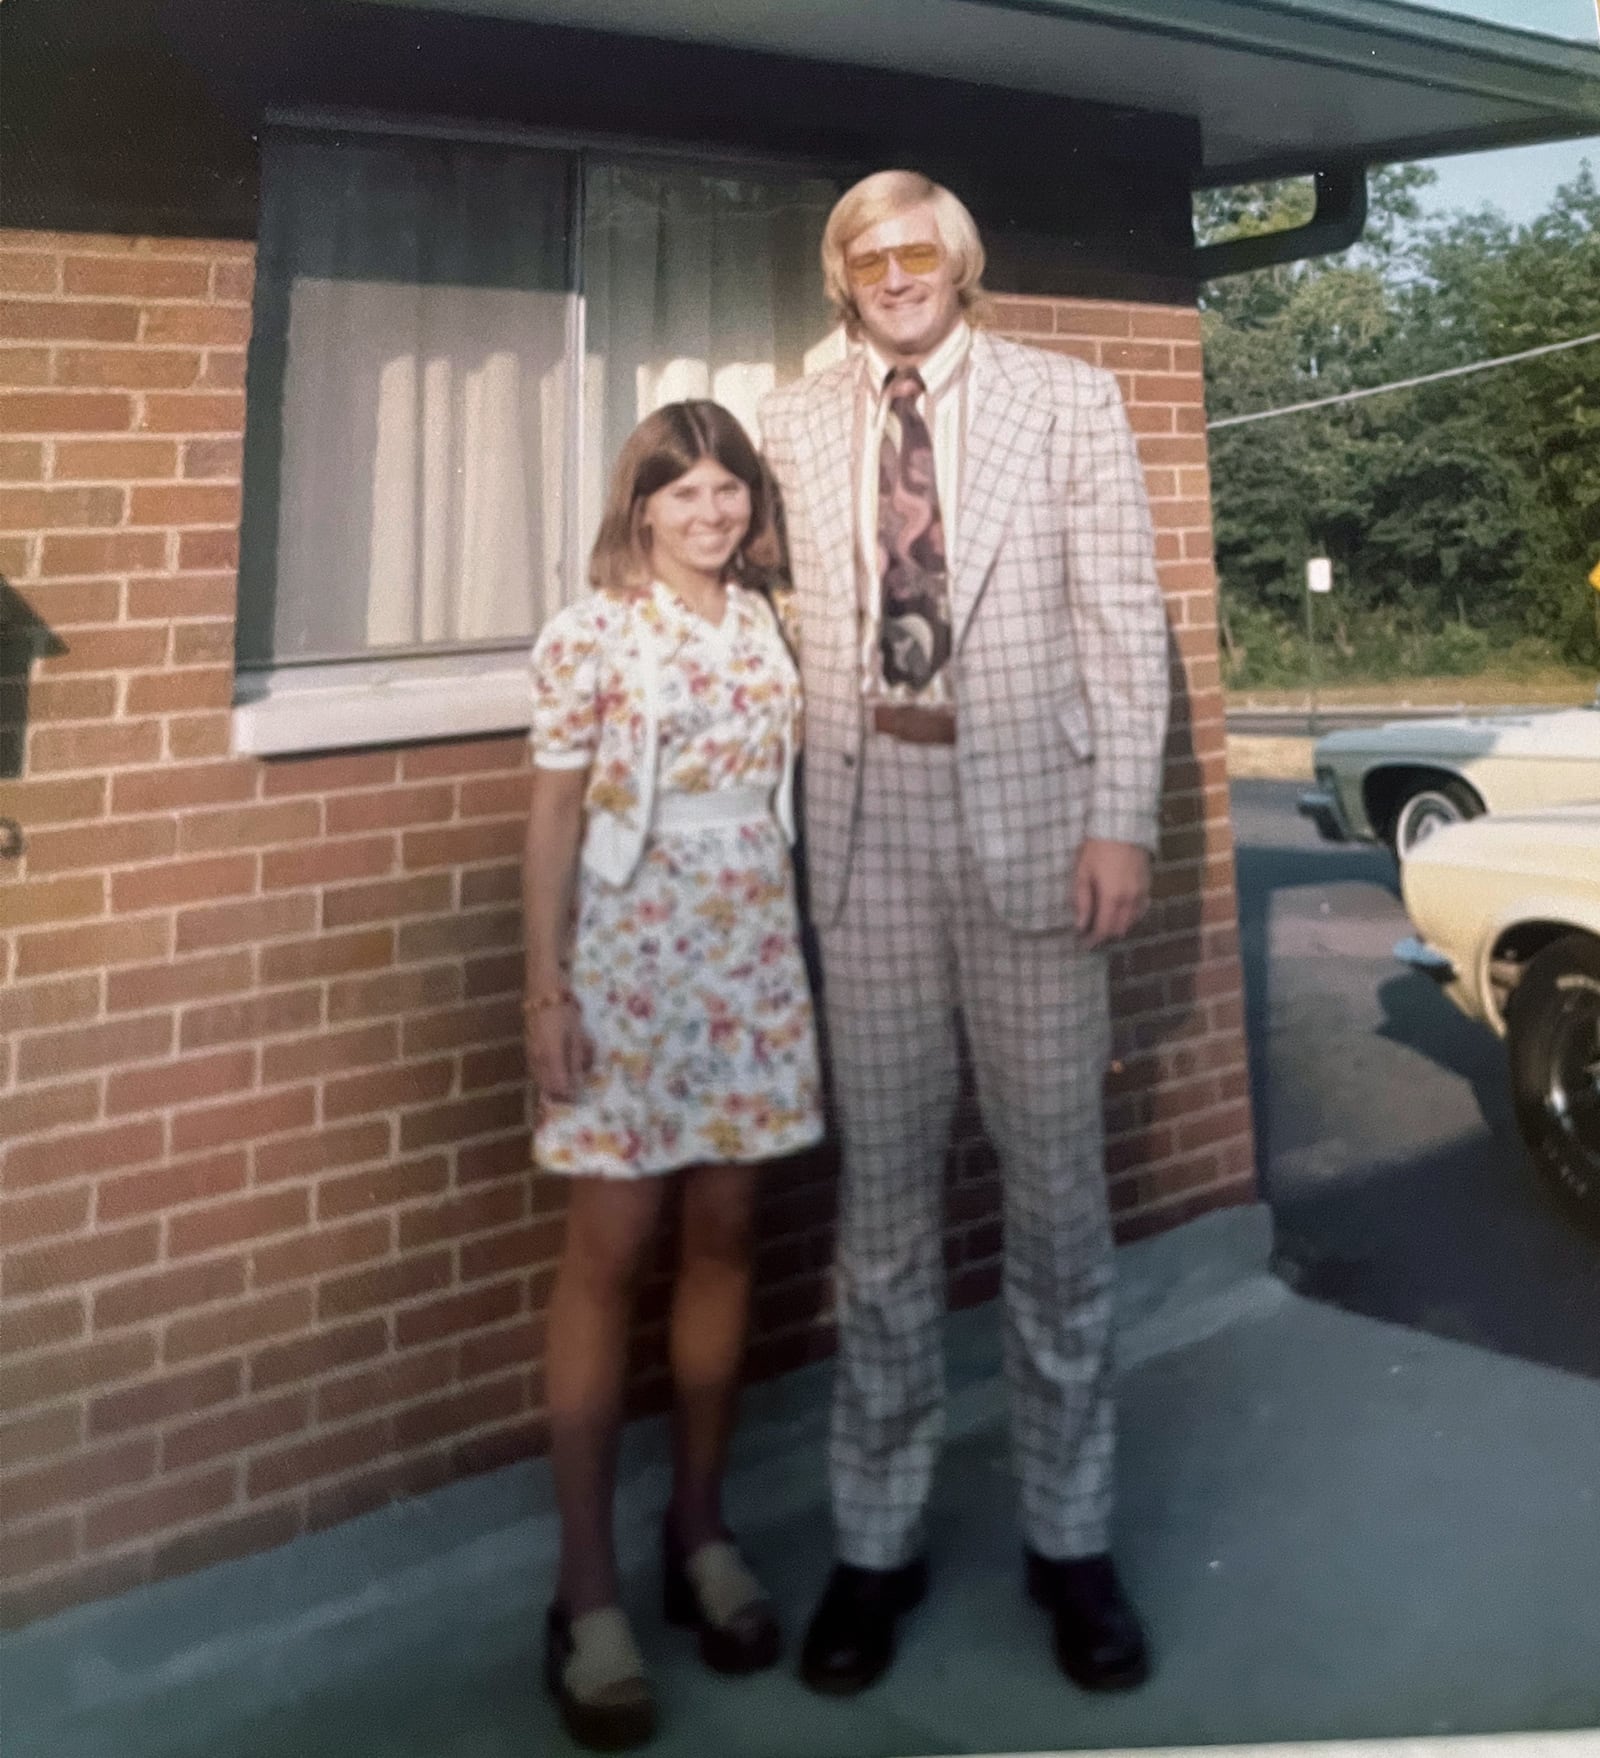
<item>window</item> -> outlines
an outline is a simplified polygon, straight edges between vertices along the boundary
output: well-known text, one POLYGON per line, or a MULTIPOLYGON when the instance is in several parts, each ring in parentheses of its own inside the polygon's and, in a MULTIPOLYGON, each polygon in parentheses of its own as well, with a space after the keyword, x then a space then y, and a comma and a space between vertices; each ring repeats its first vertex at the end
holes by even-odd
POLYGON ((283 130, 267 140, 248 398, 238 649, 238 748, 269 751, 505 729, 525 723, 524 655, 545 617, 580 592, 612 458, 636 420, 663 402, 713 395, 751 425, 761 393, 816 364, 832 344, 817 264, 820 234, 836 188, 822 179, 653 162, 507 143, 283 130))

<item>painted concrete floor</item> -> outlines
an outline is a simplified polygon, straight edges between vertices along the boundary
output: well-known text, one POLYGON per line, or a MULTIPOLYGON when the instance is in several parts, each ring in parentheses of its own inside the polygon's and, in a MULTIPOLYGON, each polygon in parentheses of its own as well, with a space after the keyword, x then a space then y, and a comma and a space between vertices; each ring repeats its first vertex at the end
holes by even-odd
MULTIPOLYGON (((1212 1217, 1123 1253, 1120 1563, 1151 1628, 1158 1669, 1143 1691, 1099 1700, 1079 1695, 1051 1666, 1046 1621, 1022 1596, 992 1308, 951 1323, 951 1430, 931 1522, 934 1591, 906 1626, 899 1663, 879 1688, 844 1704, 809 1695, 786 1666, 754 1680, 726 1681, 701 1670, 688 1639, 661 1624, 652 1549, 666 1475, 660 1424, 630 1433, 620 1525, 637 1631, 657 1680, 663 1718, 654 1758, 858 1758, 1584 1728, 1600 1726, 1600 1385, 1583 1378, 1309 1302, 1266 1272, 1267 1216, 1257 1208, 1212 1217)), ((34 1625, 0 1649, 0 1749, 10 1758, 561 1758, 572 1751, 539 1687, 536 1645, 555 1541, 546 1472, 530 1464, 457 1486, 283 1549, 34 1625)), ((731 1503, 746 1548, 785 1612, 792 1648, 830 1563, 821 1465, 827 1372, 809 1370, 751 1394, 731 1503)))

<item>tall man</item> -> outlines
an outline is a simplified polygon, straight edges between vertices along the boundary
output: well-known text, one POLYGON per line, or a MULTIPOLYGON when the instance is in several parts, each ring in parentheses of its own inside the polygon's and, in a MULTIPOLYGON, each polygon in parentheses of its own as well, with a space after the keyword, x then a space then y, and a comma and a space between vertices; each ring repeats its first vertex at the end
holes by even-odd
POLYGON ((1140 466, 1112 375, 975 331, 985 253, 970 214, 952 193, 911 172, 885 171, 859 182, 833 209, 822 246, 826 288, 857 346, 849 360, 768 396, 761 413, 765 449, 784 496, 806 701, 806 800, 812 906, 819 933, 844 1166, 837 1273, 839 1344, 830 1468, 838 1560, 806 1636, 800 1671, 815 1689, 844 1694, 865 1688, 891 1663, 896 1622, 926 1591, 922 1520, 942 1431, 942 1179, 957 1088, 957 1012, 965 1023, 985 1127, 1000 1156, 1004 1188, 1006 1357, 1029 1591, 1052 1612, 1061 1667, 1087 1689, 1136 1685, 1148 1670, 1143 1635, 1107 1554, 1114 1436, 1109 1364, 1112 1251, 1103 1175, 1101 1091, 1109 1044, 1105 951, 1146 909, 1169 687, 1165 630, 1140 466))

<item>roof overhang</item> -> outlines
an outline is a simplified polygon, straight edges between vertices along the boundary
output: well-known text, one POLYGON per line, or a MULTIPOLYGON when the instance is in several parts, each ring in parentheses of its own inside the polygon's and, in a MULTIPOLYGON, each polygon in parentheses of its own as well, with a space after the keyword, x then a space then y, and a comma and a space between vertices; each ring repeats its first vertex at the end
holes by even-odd
POLYGON ((334 126, 421 127, 750 162, 804 163, 842 181, 886 163, 912 164, 960 190, 983 224, 997 283, 1011 290, 1122 298, 1187 298, 1201 279, 1348 246, 1361 232, 1366 165, 1600 132, 1600 49, 1390 0, 255 0, 246 8, 192 0, 8 0, 0 8, 8 80, 0 137, 7 165, 0 201, 9 222, 48 227, 253 235, 260 129, 293 117, 334 126), (1317 212, 1309 226, 1196 250, 1189 195, 1197 186, 1307 173, 1316 174, 1317 212))
POLYGON ((961 80, 971 84, 1195 118, 1203 147, 1194 182, 1210 184, 1308 172, 1337 164, 1372 164, 1600 133, 1600 49, 1389 0, 718 0, 388 0, 394 7, 452 11, 961 80))

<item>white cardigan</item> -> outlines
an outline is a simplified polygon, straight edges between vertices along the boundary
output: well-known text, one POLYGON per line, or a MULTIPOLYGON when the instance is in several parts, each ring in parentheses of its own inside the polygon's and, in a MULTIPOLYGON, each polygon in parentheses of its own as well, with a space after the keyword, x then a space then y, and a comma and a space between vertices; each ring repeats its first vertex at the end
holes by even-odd
MULTIPOLYGON (((558 614, 544 630, 534 650, 535 665, 560 664, 563 644, 592 645, 607 676, 606 700, 615 707, 602 720, 598 746, 590 752, 535 751, 536 765, 551 769, 590 767, 585 800, 586 824, 581 853, 582 866, 604 883, 621 889, 631 881, 655 822, 662 673, 684 638, 663 614, 653 592, 622 600, 595 594, 558 614)), ((769 808, 790 844, 795 840, 794 771, 795 741, 792 723, 785 731, 782 773, 769 808)), ((758 621, 777 661, 799 680, 770 605, 758 621)))

